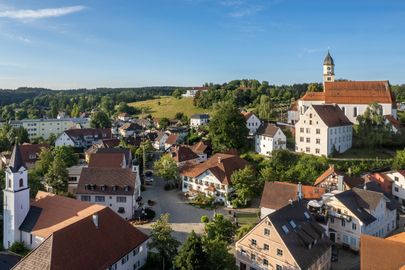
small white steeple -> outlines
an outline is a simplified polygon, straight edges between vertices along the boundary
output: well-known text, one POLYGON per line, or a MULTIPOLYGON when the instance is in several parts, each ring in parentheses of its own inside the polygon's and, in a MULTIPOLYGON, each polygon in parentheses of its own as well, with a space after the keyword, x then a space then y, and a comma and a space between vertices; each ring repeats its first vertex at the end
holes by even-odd
POLYGON ((3 207, 3 221, 4 225, 3 232, 4 237, 3 244, 4 248, 9 248, 15 241, 21 241, 21 235, 19 229, 20 226, 24 220, 30 208, 30 189, 28 185, 28 173, 21 156, 19 145, 15 145, 11 156, 9 165, 6 170, 5 187, 3 191, 4 202, 3 207))

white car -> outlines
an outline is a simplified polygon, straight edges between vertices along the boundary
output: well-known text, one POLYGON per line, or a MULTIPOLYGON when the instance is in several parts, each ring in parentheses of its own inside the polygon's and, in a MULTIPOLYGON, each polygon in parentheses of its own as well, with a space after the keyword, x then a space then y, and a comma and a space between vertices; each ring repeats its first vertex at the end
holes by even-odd
POLYGON ((145 184, 149 184, 149 185, 153 184, 154 181, 153 176, 153 172, 151 171, 145 171, 145 184))

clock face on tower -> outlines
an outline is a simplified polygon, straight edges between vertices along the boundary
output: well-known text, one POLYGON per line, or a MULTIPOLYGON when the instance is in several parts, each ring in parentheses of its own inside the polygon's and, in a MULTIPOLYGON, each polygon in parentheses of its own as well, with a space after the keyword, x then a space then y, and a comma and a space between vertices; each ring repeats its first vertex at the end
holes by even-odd
POLYGON ((330 71, 331 69, 331 67, 327 67, 327 70, 330 71))

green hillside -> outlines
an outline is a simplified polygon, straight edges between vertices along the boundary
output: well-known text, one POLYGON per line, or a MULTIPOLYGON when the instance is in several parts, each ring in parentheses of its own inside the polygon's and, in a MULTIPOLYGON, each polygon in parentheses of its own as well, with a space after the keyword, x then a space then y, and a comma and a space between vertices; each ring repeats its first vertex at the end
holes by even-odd
POLYGON ((162 118, 162 117, 173 118, 177 112, 182 112, 189 117, 193 114, 204 113, 209 113, 209 110, 198 108, 193 105, 193 98, 185 98, 177 99, 172 97, 168 97, 162 96, 164 97, 158 97, 154 99, 143 101, 129 103, 130 106, 134 106, 139 109, 144 109, 145 113, 150 113, 153 117, 162 118))

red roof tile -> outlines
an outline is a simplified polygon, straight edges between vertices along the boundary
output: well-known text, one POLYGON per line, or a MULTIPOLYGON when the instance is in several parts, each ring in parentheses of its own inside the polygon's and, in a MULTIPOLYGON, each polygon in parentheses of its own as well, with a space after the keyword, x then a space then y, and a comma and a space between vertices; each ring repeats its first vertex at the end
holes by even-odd
POLYGON ((89 164, 88 166, 91 168, 121 168, 127 164, 123 164, 125 155, 124 153, 111 153, 107 152, 105 153, 99 152, 101 153, 98 152, 91 154, 89 164))

